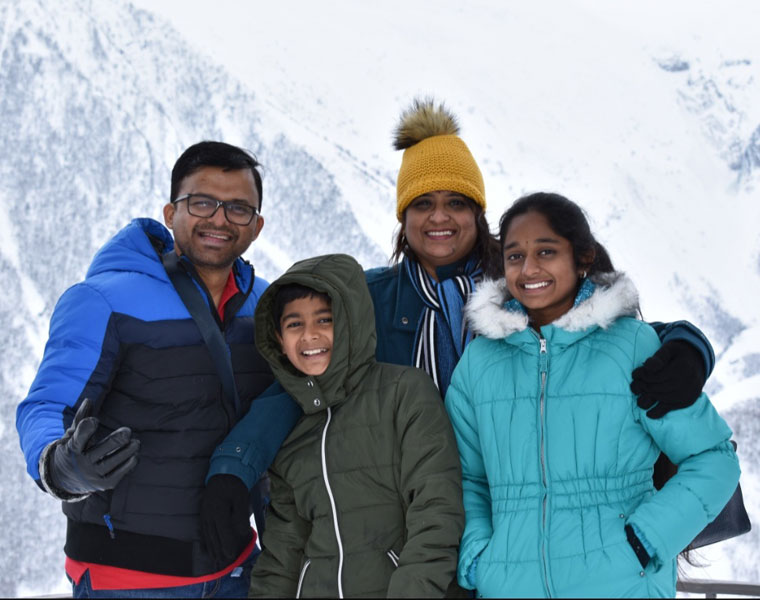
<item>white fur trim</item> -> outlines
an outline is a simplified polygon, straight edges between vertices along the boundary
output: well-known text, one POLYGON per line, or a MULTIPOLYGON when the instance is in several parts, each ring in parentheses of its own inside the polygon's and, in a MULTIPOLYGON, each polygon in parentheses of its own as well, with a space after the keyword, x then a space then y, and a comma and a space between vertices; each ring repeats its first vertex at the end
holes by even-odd
POLYGON ((479 335, 494 339, 499 339, 526 328, 528 324, 528 317, 524 314, 506 310, 503 306, 504 302, 510 297, 507 291, 505 279, 487 280, 480 283, 465 305, 465 316, 473 332, 479 335))
POLYGON ((622 273, 618 272, 595 276, 591 281, 597 286, 592 296, 588 299, 569 311, 552 324, 567 331, 581 331, 596 325, 604 329, 608 327, 618 318, 624 316, 635 316, 638 306, 638 293, 632 281, 622 273))
MULTIPOLYGON (((635 316, 638 306, 638 293, 632 281, 621 272, 597 275, 592 278, 593 283, 597 286, 592 296, 560 317, 552 324, 567 331, 582 331, 595 325, 605 329, 620 316, 635 316)), ((465 306, 465 315, 473 333, 493 339, 501 339, 528 327, 528 318, 525 314, 504 309, 504 303, 511 298, 503 279, 482 281, 465 306)))

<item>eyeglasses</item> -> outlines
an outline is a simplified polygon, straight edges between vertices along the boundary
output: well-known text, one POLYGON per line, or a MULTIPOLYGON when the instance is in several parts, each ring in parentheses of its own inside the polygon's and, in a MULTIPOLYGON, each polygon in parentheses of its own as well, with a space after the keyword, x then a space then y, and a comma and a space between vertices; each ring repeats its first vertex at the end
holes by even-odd
POLYGON ((193 216, 203 218, 210 218, 214 216, 219 208, 222 207, 226 218, 230 223, 238 225, 248 225, 258 214, 258 209, 246 203, 238 201, 222 201, 208 195, 202 194, 187 194, 174 199, 171 204, 176 204, 182 201, 187 201, 188 213, 193 216))

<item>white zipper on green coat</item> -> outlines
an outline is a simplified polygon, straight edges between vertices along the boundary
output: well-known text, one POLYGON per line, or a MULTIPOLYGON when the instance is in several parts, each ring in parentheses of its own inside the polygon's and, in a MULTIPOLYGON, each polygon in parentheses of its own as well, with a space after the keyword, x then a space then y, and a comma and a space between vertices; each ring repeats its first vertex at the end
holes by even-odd
POLYGON ((394 567, 398 568, 399 564, 399 556, 392 550, 394 549, 390 549, 386 553, 394 565, 394 567))
POLYGON ((304 564, 301 571, 298 582, 296 594, 295 598, 299 598, 301 597, 303 582, 307 571, 311 563, 311 561, 307 559, 304 564))
POLYGON ((327 407, 327 419, 323 431, 321 445, 321 457, 323 477, 331 506, 334 527, 339 555, 337 576, 338 594, 338 598, 343 598, 342 577, 343 562, 344 558, 341 538, 339 529, 336 506, 332 490, 328 478, 326 460, 326 438, 327 432, 331 419, 331 408, 327 407))
POLYGON ((540 455, 542 482, 543 488, 542 511, 542 527, 541 554, 544 577, 544 583, 546 588, 547 596, 551 597, 551 593, 549 587, 548 566, 546 556, 546 529, 547 507, 547 483, 545 453, 545 396, 546 386, 548 357, 547 350, 547 341, 539 333, 540 349, 540 372, 541 380, 540 403, 540 455))

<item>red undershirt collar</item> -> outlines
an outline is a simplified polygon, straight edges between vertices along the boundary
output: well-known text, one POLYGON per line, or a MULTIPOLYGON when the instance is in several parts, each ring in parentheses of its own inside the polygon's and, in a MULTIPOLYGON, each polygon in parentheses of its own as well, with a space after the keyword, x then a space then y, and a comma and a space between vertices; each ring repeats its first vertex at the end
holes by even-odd
POLYGON ((234 269, 230 269, 229 275, 221 296, 217 309, 220 319, 224 322, 224 311, 226 303, 236 294, 240 291, 234 276, 234 269))

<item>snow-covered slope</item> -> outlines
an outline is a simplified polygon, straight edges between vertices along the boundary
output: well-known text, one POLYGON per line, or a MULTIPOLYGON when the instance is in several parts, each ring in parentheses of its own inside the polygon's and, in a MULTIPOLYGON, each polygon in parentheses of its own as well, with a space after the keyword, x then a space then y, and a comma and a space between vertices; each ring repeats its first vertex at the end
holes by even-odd
MULTIPOLYGON (((140 0, 145 10, 122 0, 5 0, 0 6, 0 282, 0 342, 4 359, 0 365, 0 449, 6 458, 0 465, 5 510, 0 511, 0 595, 50 592, 61 582, 64 521, 56 504, 39 491, 25 474, 13 424, 15 407, 25 394, 41 356, 49 317, 58 295, 83 275, 95 249, 133 216, 158 216, 167 196, 171 165, 184 147, 203 138, 223 139, 252 149, 265 166, 263 209, 267 225, 249 255, 263 276, 273 278, 298 258, 330 251, 352 252, 366 267, 387 262, 394 222, 395 173, 401 157, 390 149, 390 132, 400 111, 417 94, 431 94, 446 101, 461 119, 462 134, 485 173, 491 223, 522 192, 559 190, 586 207, 617 266, 629 272, 641 290, 645 318, 655 320, 689 319, 706 331, 720 359, 707 388, 736 431, 744 473, 745 498, 756 523, 760 518, 760 310, 760 49, 756 42, 757 4, 752 0, 729 0, 721 4, 643 0, 626 7, 584 0, 515 4, 481 0, 474 2, 271 2, 266 4, 216 0, 215 4, 140 0)), ((692 575, 760 581, 760 533, 756 532, 702 553, 713 565, 692 575)))

